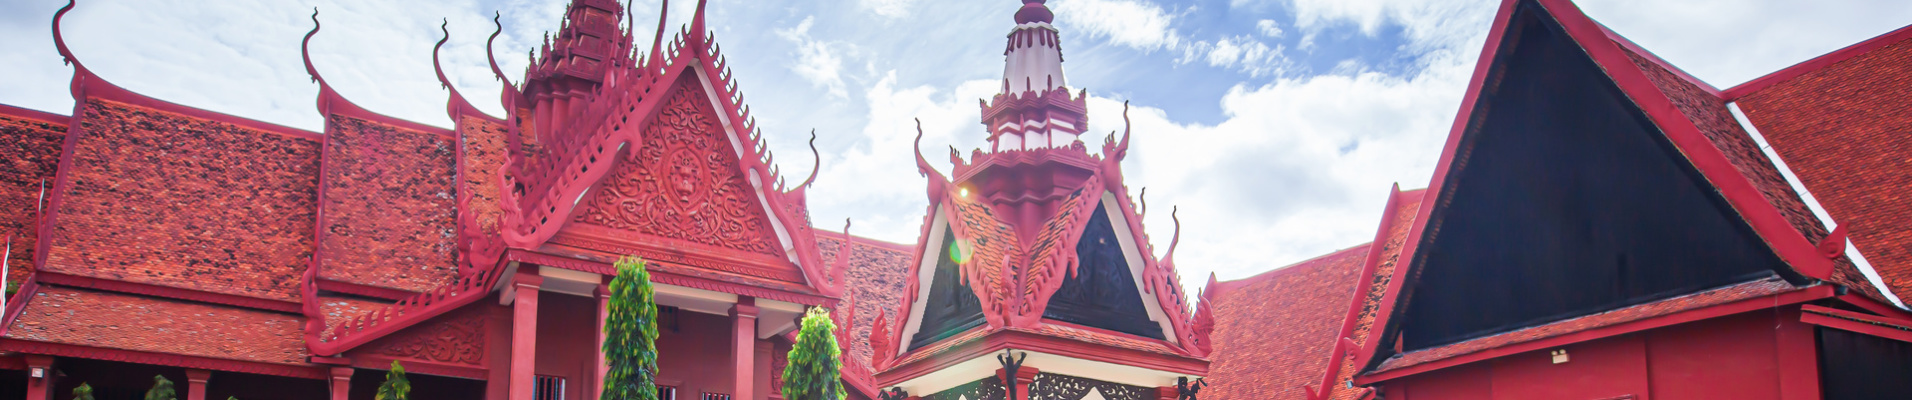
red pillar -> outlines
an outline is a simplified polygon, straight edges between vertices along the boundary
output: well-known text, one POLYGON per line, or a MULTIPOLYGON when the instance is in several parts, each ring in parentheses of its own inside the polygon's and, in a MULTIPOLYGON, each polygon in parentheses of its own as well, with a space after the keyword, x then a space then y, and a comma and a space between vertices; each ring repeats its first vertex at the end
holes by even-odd
POLYGON ((605 377, 608 373, 608 362, 602 346, 606 339, 606 322, 608 318, 608 310, 610 299, 610 292, 607 285, 601 283, 596 290, 596 295, 598 299, 597 334, 597 341, 594 347, 597 351, 596 376, 595 385, 587 389, 588 399, 600 399, 604 384, 605 377))
POLYGON ((1780 395, 1781 400, 1820 400, 1821 398, 1815 330, 1813 326, 1800 322, 1801 314, 1799 306, 1788 306, 1778 317, 1776 335, 1776 353, 1779 377, 1780 395))
POLYGON ((190 369, 186 373, 188 384, 187 383, 186 400, 206 400, 205 390, 207 382, 210 377, 211 371, 190 369))
POLYGON ((509 381, 509 400, 532 400, 534 396, 536 333, 538 310, 538 299, 542 277, 538 275, 537 266, 523 266, 515 276, 512 333, 512 344, 509 381))
POLYGON ((355 369, 348 367, 331 367, 330 372, 331 400, 349 400, 350 381, 355 369))
POLYGON ((55 373, 53 368, 54 358, 50 356, 26 355, 26 361, 29 375, 26 390, 26 400, 53 400, 52 393, 54 385, 55 373))
POLYGON ((1005 400, 1028 400, 1032 398, 1029 391, 1030 385, 1033 381, 1035 376, 1040 373, 1040 369, 1024 366, 1018 368, 1014 378, 1007 376, 1007 370, 999 368, 996 373, 998 378, 1006 385, 1014 385, 1016 392, 1016 396, 1005 400))
POLYGON ((754 393, 754 357, 756 326, 759 309, 755 306, 753 297, 739 296, 738 302, 730 311, 733 322, 731 357, 734 381, 732 398, 738 400, 756 400, 754 393))

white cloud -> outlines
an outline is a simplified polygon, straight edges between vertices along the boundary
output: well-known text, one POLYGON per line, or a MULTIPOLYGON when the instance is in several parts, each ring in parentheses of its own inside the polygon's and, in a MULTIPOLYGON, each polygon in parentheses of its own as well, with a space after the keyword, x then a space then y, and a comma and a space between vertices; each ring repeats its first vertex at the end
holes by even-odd
POLYGON ((859 5, 868 10, 880 16, 892 19, 902 18, 908 16, 916 0, 859 0, 859 5))
POLYGON ((814 24, 814 17, 807 17, 796 26, 786 30, 776 30, 776 35, 795 44, 799 60, 789 68, 817 87, 825 88, 831 95, 837 98, 848 97, 843 76, 843 60, 836 47, 849 47, 848 44, 832 43, 815 39, 809 33, 814 24))
POLYGON ((1284 32, 1277 21, 1266 19, 1264 19, 1257 22, 1257 30, 1263 35, 1272 38, 1279 38, 1283 36, 1284 32))
POLYGON ((1057 23, 1070 29, 1079 29, 1092 38, 1105 38, 1111 43, 1148 51, 1175 47, 1183 41, 1179 34, 1171 28, 1173 17, 1160 7, 1136 0, 1058 0, 1049 7, 1059 16, 1057 23))

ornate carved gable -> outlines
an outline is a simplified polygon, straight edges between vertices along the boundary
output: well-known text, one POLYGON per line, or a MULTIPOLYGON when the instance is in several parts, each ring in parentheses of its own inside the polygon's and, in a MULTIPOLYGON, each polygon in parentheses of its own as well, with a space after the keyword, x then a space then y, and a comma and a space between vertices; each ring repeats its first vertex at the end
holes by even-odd
POLYGON ((675 86, 670 98, 642 133, 644 145, 618 160, 614 170, 587 195, 583 210, 573 216, 573 222, 635 232, 656 237, 782 257, 782 250, 769 217, 741 168, 737 150, 725 132, 718 115, 692 76, 687 73, 675 86))
POLYGON ((1075 248, 1078 262, 1075 273, 1067 277, 1049 301, 1043 316, 1052 319, 1158 339, 1164 339, 1161 325, 1149 319, 1149 314, 1135 279, 1105 207, 1098 205, 1075 248))
POLYGON ((422 362, 445 365, 484 368, 487 355, 486 351, 489 310, 481 304, 454 311, 380 339, 352 352, 354 355, 422 362))

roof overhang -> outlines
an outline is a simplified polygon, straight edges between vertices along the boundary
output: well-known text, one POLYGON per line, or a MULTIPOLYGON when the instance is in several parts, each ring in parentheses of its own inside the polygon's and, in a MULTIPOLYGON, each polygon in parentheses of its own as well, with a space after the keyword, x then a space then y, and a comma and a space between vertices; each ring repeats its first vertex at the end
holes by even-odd
POLYGON ((1005 351, 1028 355, 1022 366, 1044 372, 1146 387, 1173 386, 1178 378, 1202 377, 1208 375, 1208 361, 1196 358, 1112 347, 1015 330, 999 330, 943 350, 939 354, 895 366, 875 376, 880 388, 901 387, 911 393, 934 393, 996 374, 1001 365, 995 357, 1005 351))

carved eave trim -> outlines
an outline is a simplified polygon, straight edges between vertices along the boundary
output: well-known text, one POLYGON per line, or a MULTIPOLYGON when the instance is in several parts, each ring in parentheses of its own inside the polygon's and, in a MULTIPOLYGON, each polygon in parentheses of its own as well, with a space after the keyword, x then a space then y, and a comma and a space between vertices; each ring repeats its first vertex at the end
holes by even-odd
MULTIPOLYGON (((885 388, 921 381, 935 372, 949 370, 981 358, 994 365, 993 355, 1008 349, 1031 352, 1031 358, 1026 365, 1047 372, 1107 380, 1119 383, 1153 387, 1171 385, 1174 376, 1203 377, 1209 373, 1209 362, 1198 358, 1110 347, 1016 330, 1000 330, 945 350, 938 354, 891 367, 874 375, 880 387, 885 388), (1128 372, 1146 371, 1160 375, 1166 381, 1145 385, 1139 384, 1131 379, 1115 378, 1105 375, 1068 369, 1051 370, 1056 367, 1039 364, 1046 358, 1079 360, 1087 365, 1097 365, 1104 369, 1122 369, 1128 372)), ((933 377, 939 382, 969 382, 958 378, 933 377)), ((934 393, 929 391, 905 387, 912 393, 934 393)))
POLYGON ((633 255, 652 260, 676 263, 718 271, 801 284, 805 282, 798 267, 781 258, 769 255, 649 235, 589 224, 576 224, 559 233, 537 251, 548 253, 558 253, 549 247, 554 244, 605 253, 610 256, 633 255))

